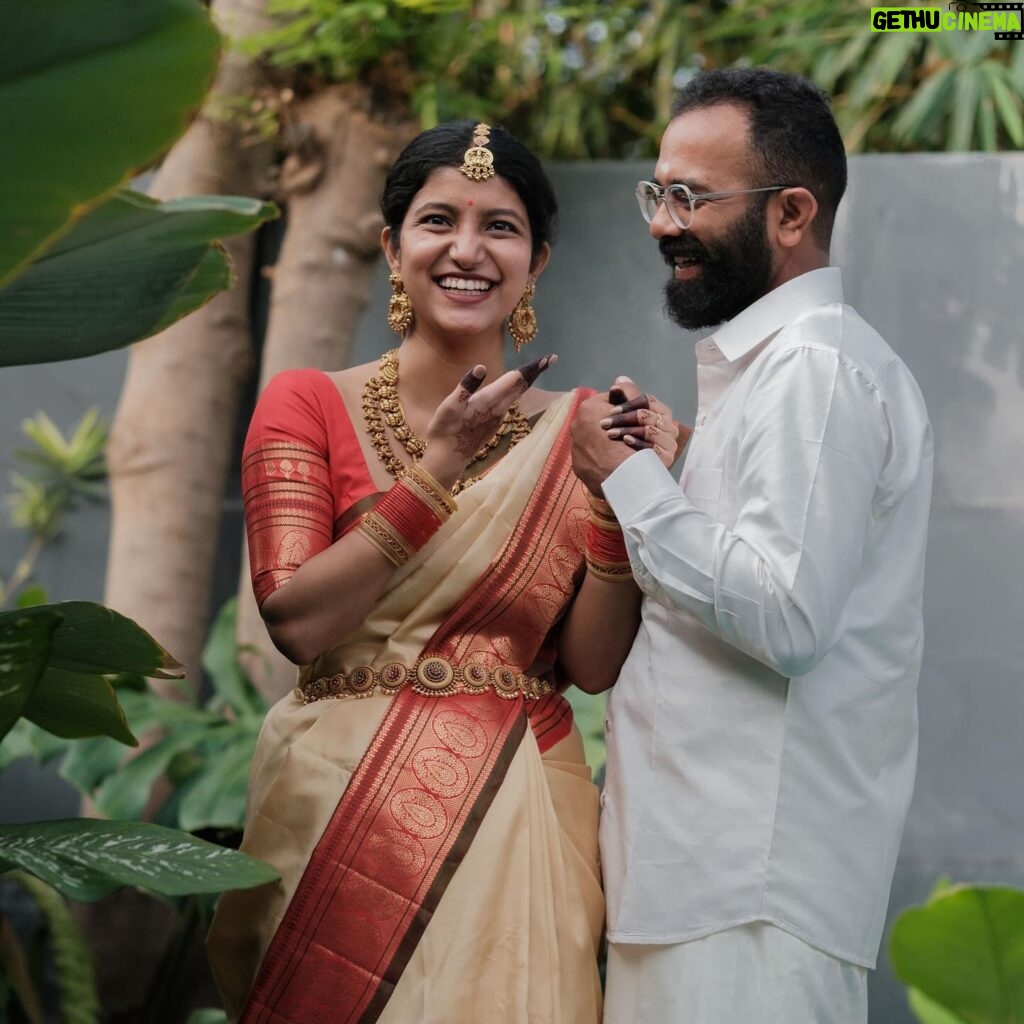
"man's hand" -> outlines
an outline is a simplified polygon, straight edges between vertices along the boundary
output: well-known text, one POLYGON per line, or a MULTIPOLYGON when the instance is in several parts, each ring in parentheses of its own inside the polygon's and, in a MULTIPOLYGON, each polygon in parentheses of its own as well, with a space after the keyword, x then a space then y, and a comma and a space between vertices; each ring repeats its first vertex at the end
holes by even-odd
MULTIPOLYGON (((601 421, 610 416, 614 407, 605 395, 598 394, 581 403, 571 429, 573 444, 572 462, 575 473, 589 491, 599 498, 602 494, 601 486, 604 481, 621 463, 634 454, 634 450, 619 440, 610 438, 606 430, 601 427, 601 421)), ((621 389, 623 385, 621 377, 615 386, 621 389)), ((632 384, 633 393, 637 390, 632 384)))

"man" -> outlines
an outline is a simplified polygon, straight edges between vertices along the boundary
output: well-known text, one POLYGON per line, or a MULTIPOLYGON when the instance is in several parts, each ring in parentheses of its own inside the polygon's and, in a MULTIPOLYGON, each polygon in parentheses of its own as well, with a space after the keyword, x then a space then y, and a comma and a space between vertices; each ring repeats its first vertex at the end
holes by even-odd
MULTIPOLYGON (((610 936, 605 1024, 851 1024, 866 1021, 866 972, 875 962, 915 768, 923 567, 932 470, 932 436, 922 397, 908 370, 877 333, 843 302, 840 270, 828 266, 829 235, 847 179, 844 149, 824 94, 805 79, 761 69, 732 69, 702 73, 682 91, 663 139, 654 182, 640 184, 637 197, 672 274, 666 289, 668 314, 685 329, 717 328, 697 345, 699 410, 679 485, 652 451, 631 451, 618 440, 631 429, 657 441, 660 423, 646 396, 612 407, 600 397, 585 403, 574 431, 576 472, 592 492, 605 495, 623 529, 634 575, 644 593, 643 624, 610 698, 607 727, 608 760, 600 835, 610 936)), ((637 389, 620 377, 619 389, 633 399, 637 389)))

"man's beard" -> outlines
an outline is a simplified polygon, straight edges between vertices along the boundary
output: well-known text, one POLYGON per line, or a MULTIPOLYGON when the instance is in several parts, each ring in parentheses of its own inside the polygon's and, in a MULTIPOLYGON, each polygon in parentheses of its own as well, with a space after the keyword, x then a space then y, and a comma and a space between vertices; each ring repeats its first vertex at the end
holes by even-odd
POLYGON ((679 257, 695 257, 701 259, 699 276, 689 281, 681 281, 672 276, 666 285, 666 311, 669 317, 685 329, 692 330, 716 326, 731 319, 769 291, 772 273, 772 252, 767 240, 764 218, 765 203, 759 200, 726 235, 707 248, 688 232, 675 236, 663 236, 658 245, 667 263, 675 269, 674 258, 679 257))

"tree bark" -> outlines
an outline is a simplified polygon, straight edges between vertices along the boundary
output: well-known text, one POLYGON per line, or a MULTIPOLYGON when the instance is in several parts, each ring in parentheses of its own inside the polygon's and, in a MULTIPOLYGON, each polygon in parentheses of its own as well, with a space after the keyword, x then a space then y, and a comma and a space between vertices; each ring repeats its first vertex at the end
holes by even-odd
MULTIPOLYGON (((402 148, 419 130, 418 122, 408 115, 382 119, 372 111, 370 89, 349 83, 327 89, 293 106, 292 151, 283 164, 280 183, 282 197, 287 201, 287 231, 272 276, 272 297, 260 379, 260 389, 279 371, 297 367, 339 369, 349 365, 357 327, 368 300, 374 267, 379 256, 382 221, 377 204, 387 170, 402 148)), ((239 643, 256 649, 241 656, 258 689, 269 699, 274 701, 295 685, 295 667, 276 651, 268 637, 252 596, 247 556, 243 550, 237 629, 239 643)))
MULTIPOLYGON (((218 526, 241 396, 251 374, 252 362, 248 309, 253 239, 248 235, 225 243, 234 266, 235 286, 163 333, 133 346, 108 449, 112 517, 105 603, 138 621, 187 666, 191 683, 199 682, 199 657, 207 627, 218 526)), ((263 81, 255 60, 230 49, 225 52, 203 110, 164 160, 151 191, 159 199, 195 194, 266 195, 273 150, 270 141, 252 145, 238 119, 225 115, 231 105, 255 96, 263 81)), ((237 39, 273 27, 264 0, 213 0, 212 14, 225 35, 237 39)))

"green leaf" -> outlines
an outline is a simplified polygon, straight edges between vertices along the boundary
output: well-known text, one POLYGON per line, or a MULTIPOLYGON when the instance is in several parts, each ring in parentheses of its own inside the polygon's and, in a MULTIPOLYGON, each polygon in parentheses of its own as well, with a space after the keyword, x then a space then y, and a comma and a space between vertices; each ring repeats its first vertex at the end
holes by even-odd
POLYGON ((990 87, 991 97, 997 109, 1004 128, 1016 147, 1024 146, 1024 120, 1021 113, 1021 97, 1015 93, 1003 76, 1011 80, 1009 74, 1003 66, 987 63, 981 67, 990 87))
POLYGON ((250 765, 255 751, 257 730, 253 729, 248 735, 235 733, 235 746, 215 748, 215 756, 208 756, 204 765, 188 785, 179 806, 178 821, 181 827, 189 831, 197 831, 208 827, 241 829, 244 822, 250 765))
POLYGON ((908 1002, 915 1015, 922 1024, 970 1024, 967 1021, 946 1009, 926 996, 916 988, 909 988, 908 993, 908 1002))
POLYGON ((858 75, 850 90, 852 103, 857 108, 865 107, 885 95, 909 63, 912 52, 918 45, 918 36, 912 33, 888 34, 873 48, 864 68, 858 75))
POLYGON ((35 609, 15 610, 0 614, 0 741, 8 733, 18 719, 44 671, 51 653, 53 638, 61 623, 61 616, 49 606, 41 606, 43 610, 35 609))
POLYGON ((107 680, 98 675, 88 675, 54 668, 50 665, 23 708, 23 715, 38 726, 57 736, 68 738, 107 736, 130 746, 138 746, 138 741, 131 731, 113 688, 107 680))
POLYGON ((997 1024, 1010 1024, 1024 1018, 1024 890, 1003 887, 966 886, 947 889, 923 907, 907 910, 895 921, 890 942, 890 956, 896 975, 906 984, 918 989, 929 999, 966 1020, 997 1024))
POLYGON ((121 347, 154 334, 203 303, 231 282, 224 251, 213 244, 216 239, 248 231, 278 214, 274 205, 243 197, 209 196, 158 202, 138 193, 122 189, 84 218, 13 283, 0 291, 0 336, 4 337, 0 366, 74 359, 121 347))
POLYGON ((117 770, 125 756, 125 747, 117 741, 104 737, 81 740, 71 745, 60 765, 59 775, 85 795, 91 795, 93 791, 108 776, 117 770))
POLYGON ((180 728, 145 750, 111 775, 107 776, 93 794, 96 805, 105 814, 113 818, 133 818, 141 815, 149 798, 153 784, 165 773, 172 760, 176 755, 197 745, 204 736, 207 726, 202 725, 180 728))
POLYGON ((911 100, 902 106, 893 123, 893 135, 898 139, 920 145, 926 141, 929 133, 947 115, 950 101, 954 94, 955 70, 949 66, 929 76, 915 92, 911 100))
POLYGON ((69 601, 28 609, 18 613, 0 613, 0 625, 8 615, 43 616, 52 613, 60 615, 61 623, 53 638, 50 664, 57 669, 88 674, 107 674, 133 672, 154 678, 182 678, 185 670, 145 630, 123 615, 94 602, 69 601))
MULTIPOLYGON (((0 770, 25 757, 31 757, 43 765, 68 749, 66 741, 42 729, 23 716, 17 721, 0 746, 0 770)), ((118 744, 119 749, 124 749, 118 744)))
POLYGON ((236 637, 237 599, 231 598, 220 608, 202 653, 201 664, 210 678, 214 690, 218 697, 237 714, 263 714, 266 710, 266 703, 247 676, 238 659, 238 648, 236 637))
POLYGON ((950 130, 947 140, 947 150, 954 151, 970 150, 974 136, 974 128, 979 105, 980 89, 980 77, 975 67, 966 67, 959 70, 956 77, 957 101, 952 110, 950 130))
POLYGON ((219 241, 214 241, 208 248, 200 262, 186 282, 177 292, 172 303, 161 320, 150 333, 156 334, 164 330, 183 317, 201 307, 216 294, 231 287, 234 282, 234 275, 225 249, 219 241))
POLYGON ((77 819, 60 821, 0 826, 0 871, 18 867, 42 879, 71 899, 93 901, 125 886, 135 886, 167 897, 249 888, 275 880, 278 876, 272 867, 238 852, 210 844, 186 833, 148 823, 77 819))
POLYGON ((184 130, 193 111, 199 106, 215 71, 220 38, 200 4, 190 0, 51 0, 42 3, 2 0, 4 32, 0 36, 0 118, 6 137, 18 143, 4 148, 4 187, 0 192, 0 283, 61 232, 66 225, 139 167, 152 160, 184 130))
POLYGON ((15 603, 16 608, 20 609, 37 606, 46 603, 48 599, 47 591, 44 587, 38 584, 33 584, 23 589, 18 596, 15 603))

